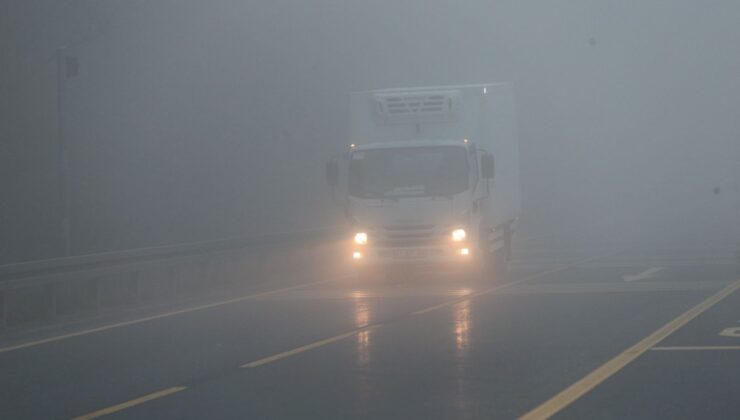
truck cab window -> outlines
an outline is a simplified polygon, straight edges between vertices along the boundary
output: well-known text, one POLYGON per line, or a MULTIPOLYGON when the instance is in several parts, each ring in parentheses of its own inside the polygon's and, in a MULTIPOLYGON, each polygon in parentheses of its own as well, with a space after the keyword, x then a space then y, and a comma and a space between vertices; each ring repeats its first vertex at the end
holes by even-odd
POLYGON ((349 171, 349 191, 351 195, 364 198, 402 197, 445 195, 453 195, 468 189, 470 169, 465 148, 452 146, 433 146, 427 147, 391 148, 357 151, 350 160, 349 171))

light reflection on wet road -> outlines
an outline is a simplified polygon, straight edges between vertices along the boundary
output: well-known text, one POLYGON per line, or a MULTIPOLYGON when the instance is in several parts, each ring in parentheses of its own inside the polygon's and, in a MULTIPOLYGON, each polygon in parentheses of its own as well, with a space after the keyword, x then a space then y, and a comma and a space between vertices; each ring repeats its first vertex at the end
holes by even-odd
MULTIPOLYGON (((511 418, 525 413, 735 279, 736 269, 730 266, 667 267, 657 278, 625 283, 622 277, 650 267, 617 266, 570 268, 488 294, 475 294, 492 286, 490 280, 464 283, 443 276, 363 285, 338 281, 280 293, 249 301, 158 320, 0 355, 0 368, 4 373, 0 392, 6 402, 0 408, 2 418, 37 417, 67 417, 86 413, 175 386, 184 386, 182 391, 119 411, 116 416, 136 418, 511 418), (283 352, 288 355, 252 369, 239 370, 240 364, 283 352), (476 296, 417 316, 413 312, 468 295, 476 296), (73 388, 67 386, 70 373, 78 379, 73 388)), ((524 271, 511 274, 508 281, 515 281, 533 273, 524 271)), ((575 403, 572 408, 582 414, 593 408, 575 403)), ((616 408, 632 404, 627 400, 614 402, 616 408)), ((740 314, 726 308, 730 315, 740 319, 740 314)))

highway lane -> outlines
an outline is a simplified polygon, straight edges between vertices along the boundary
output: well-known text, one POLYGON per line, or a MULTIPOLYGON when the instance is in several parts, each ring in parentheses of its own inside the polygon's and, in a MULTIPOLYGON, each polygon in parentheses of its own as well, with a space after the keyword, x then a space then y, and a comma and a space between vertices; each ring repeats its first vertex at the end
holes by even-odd
MULTIPOLYGON (((505 281, 515 285, 491 290, 491 281, 465 282, 444 276, 364 285, 339 280, 84 335, 0 354, 2 418, 67 418, 108 409, 121 418, 351 418, 513 418, 528 412, 676 317, 737 279, 736 266, 696 264, 662 268, 654 277, 626 282, 624 277, 638 274, 653 267, 620 263, 616 266, 596 263, 556 269, 518 270, 505 281)), ((626 408, 638 406, 621 397, 630 393, 650 399, 641 383, 658 380, 638 369, 616 393, 601 394, 601 386, 559 413, 566 418, 578 415, 624 417, 626 408)), ((717 328, 709 317, 726 306, 724 300, 669 338, 695 337, 717 328)), ((702 357, 651 351, 602 384, 605 389, 653 357, 702 357)), ((740 353, 724 353, 726 371, 737 370, 740 353)), ((717 386, 740 386, 729 374, 717 386)), ((731 304, 722 322, 739 315, 731 304)), ((671 396, 664 383, 654 396, 671 396)))
MULTIPOLYGON (((66 418, 125 400, 150 391, 219 374, 249 360, 290 348, 357 327, 356 301, 352 296, 362 292, 341 277, 335 280, 309 286, 299 294, 290 294, 291 290, 277 292, 284 295, 277 299, 264 299, 262 293, 253 299, 176 314, 79 336, 61 335, 64 339, 9 351, 0 350, 0 370, 3 374, 0 384, 0 418, 30 417, 45 418, 66 418)), ((471 292, 474 287, 489 286, 485 283, 465 285, 443 281, 420 292, 416 287, 398 283, 390 286, 392 296, 385 299, 372 299, 366 322, 375 322, 394 318, 410 311, 471 292)), ((386 293, 387 286, 382 284, 373 293, 386 293)), ((34 337, 34 343, 45 337, 34 337)))
POLYGON ((613 419, 636 418, 704 419, 715 418, 740 418, 740 405, 737 400, 740 386, 740 292, 735 292, 712 307, 608 380, 593 392, 586 396, 557 416, 557 418, 592 418, 596 417, 613 419))

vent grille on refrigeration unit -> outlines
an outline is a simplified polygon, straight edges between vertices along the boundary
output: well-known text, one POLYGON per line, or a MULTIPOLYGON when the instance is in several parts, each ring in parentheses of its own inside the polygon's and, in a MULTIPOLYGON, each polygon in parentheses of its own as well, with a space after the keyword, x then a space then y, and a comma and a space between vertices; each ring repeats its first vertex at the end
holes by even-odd
POLYGON ((442 119, 450 117, 454 114, 457 104, 456 92, 421 92, 423 93, 379 94, 375 96, 378 115, 388 120, 396 120, 403 121, 425 119, 442 119))

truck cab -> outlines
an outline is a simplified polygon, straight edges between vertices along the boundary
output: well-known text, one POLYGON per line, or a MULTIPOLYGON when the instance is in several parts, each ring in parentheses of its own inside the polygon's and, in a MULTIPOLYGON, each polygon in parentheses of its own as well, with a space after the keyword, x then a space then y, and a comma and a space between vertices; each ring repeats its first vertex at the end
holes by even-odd
MULTIPOLYGON (((351 229, 347 252, 361 277, 367 272, 388 271, 400 268, 427 269, 447 268, 468 270, 505 264, 513 223, 517 220, 518 202, 518 163, 503 163, 504 174, 499 173, 499 156, 494 170, 494 154, 498 150, 509 159, 518 157, 516 144, 512 145, 512 126, 506 115, 493 115, 494 104, 509 103, 509 97, 482 97, 496 92, 495 85, 384 90, 352 94, 351 144, 327 165, 327 179, 335 191, 342 190, 339 199, 351 229), (499 147, 493 142, 491 136, 498 140, 499 147)), ((500 114, 511 113, 511 108, 496 106, 494 110, 500 114)))

